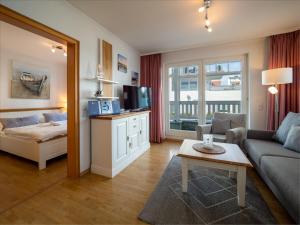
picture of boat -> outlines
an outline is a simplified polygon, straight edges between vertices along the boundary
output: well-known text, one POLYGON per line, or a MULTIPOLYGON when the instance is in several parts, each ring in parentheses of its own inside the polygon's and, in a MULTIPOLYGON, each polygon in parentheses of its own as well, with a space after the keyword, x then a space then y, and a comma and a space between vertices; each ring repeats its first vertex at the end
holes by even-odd
POLYGON ((43 89, 45 83, 47 79, 47 77, 46 75, 40 76, 35 76, 30 73, 26 72, 22 72, 21 76, 20 77, 21 82, 25 88, 26 87, 29 90, 34 94, 38 95, 38 97, 41 93, 43 89))

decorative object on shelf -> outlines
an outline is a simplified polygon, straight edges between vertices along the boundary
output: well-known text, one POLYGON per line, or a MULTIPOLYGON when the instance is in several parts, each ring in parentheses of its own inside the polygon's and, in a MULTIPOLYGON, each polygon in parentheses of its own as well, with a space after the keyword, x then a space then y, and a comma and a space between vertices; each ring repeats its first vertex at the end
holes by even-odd
POLYGON ((192 148, 197 151, 202 153, 209 154, 222 154, 226 152, 226 151, 223 147, 219 145, 213 144, 212 147, 208 148, 207 148, 205 144, 201 143, 195 143, 197 144, 193 144, 192 148))
POLYGON ((101 64, 98 64, 97 69, 97 75, 96 75, 98 79, 104 79, 104 75, 103 68, 101 64))
POLYGON ((131 84, 137 86, 139 85, 139 73, 134 71, 132 71, 131 78, 131 84))
POLYGON ((118 71, 120 71, 126 73, 127 73, 127 58, 120 54, 118 54, 118 71))
POLYGON ((13 61, 12 65, 12 69, 13 75, 12 73, 11 88, 11 98, 34 99, 50 99, 50 75, 47 69, 38 68, 35 66, 21 63, 13 61))
POLYGON ((56 51, 57 50, 62 51, 64 56, 66 57, 67 56, 67 52, 66 48, 62 47, 64 46, 58 45, 52 45, 51 50, 52 53, 55 53, 56 51))
POLYGON ((204 0, 203 5, 197 10, 201 13, 203 13, 204 11, 205 15, 205 26, 204 26, 207 30, 208 32, 212 32, 212 29, 210 25, 211 24, 208 18, 208 9, 209 9, 211 5, 211 1, 213 0, 204 0))
POLYGON ((262 71, 262 85, 271 85, 268 89, 268 90, 271 94, 275 95, 275 127, 278 127, 279 119, 278 93, 278 85, 281 84, 285 84, 292 83, 293 81, 293 69, 289 67, 285 68, 281 68, 273 69, 262 71))

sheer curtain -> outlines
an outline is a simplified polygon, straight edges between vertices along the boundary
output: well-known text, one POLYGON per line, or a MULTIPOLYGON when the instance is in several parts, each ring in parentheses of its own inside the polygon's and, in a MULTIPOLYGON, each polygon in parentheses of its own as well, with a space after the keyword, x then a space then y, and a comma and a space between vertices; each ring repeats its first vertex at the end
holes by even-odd
MULTIPOLYGON (((300 30, 298 30, 293 32, 270 36, 270 41, 269 64, 269 69, 284 67, 293 67, 293 83, 287 84, 279 85, 279 124, 284 118, 288 112, 300 112, 300 30)), ((268 94, 268 130, 274 130, 278 128, 275 127, 274 110, 274 103, 275 105, 274 95, 268 94)))

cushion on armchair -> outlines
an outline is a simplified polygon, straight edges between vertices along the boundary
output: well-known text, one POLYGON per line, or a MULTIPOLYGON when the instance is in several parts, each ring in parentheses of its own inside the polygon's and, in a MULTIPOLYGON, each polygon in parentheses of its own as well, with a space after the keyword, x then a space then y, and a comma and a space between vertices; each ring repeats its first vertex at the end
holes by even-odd
POLYGON ((231 127, 231 121, 227 119, 221 120, 223 119, 215 119, 215 117, 212 121, 212 133, 215 134, 225 134, 227 130, 229 130, 231 127))

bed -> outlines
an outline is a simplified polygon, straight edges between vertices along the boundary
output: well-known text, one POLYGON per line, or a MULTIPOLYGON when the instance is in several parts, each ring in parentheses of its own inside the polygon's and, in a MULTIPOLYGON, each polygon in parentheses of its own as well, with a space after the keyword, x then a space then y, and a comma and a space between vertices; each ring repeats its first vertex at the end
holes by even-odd
POLYGON ((56 122, 42 123, 26 126, 11 128, 7 128, 0 131, 0 150, 37 162, 40 170, 45 169, 46 167, 46 161, 48 160, 67 153, 67 121, 56 122))

